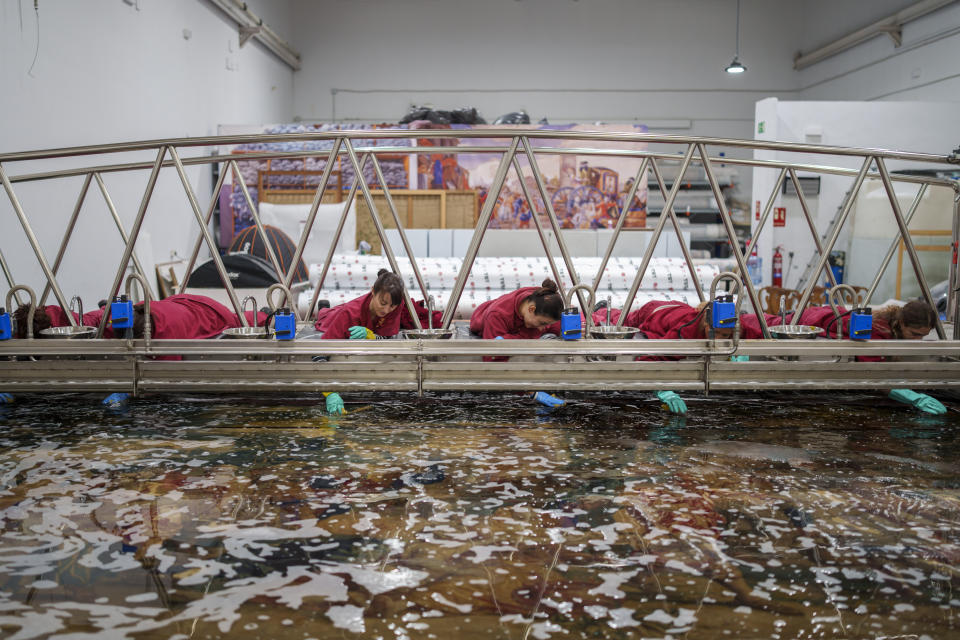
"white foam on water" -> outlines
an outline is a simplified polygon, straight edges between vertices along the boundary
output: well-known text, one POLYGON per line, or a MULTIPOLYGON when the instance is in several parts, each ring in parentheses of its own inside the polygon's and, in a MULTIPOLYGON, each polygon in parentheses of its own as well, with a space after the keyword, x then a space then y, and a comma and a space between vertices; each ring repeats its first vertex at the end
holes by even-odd
POLYGON ((915 607, 913 605, 905 603, 899 603, 894 605, 894 611, 896 612, 915 611, 915 607))
POLYGON ((292 529, 266 526, 247 526, 249 521, 234 523, 224 523, 198 527, 199 538, 221 538, 226 552, 235 558, 256 561, 261 561, 273 553, 272 543, 280 540, 301 539, 319 537, 329 537, 331 533, 317 526, 318 520, 309 520, 294 521, 289 524, 297 528, 292 529), (264 557, 254 551, 263 552, 264 557))
POLYGON ((462 613, 470 613, 472 609, 472 605, 468 604, 457 604, 451 601, 441 594, 435 592, 431 594, 431 598, 435 601, 441 604, 452 608, 462 613))
POLYGON ((621 628, 633 626, 639 626, 641 623, 632 617, 635 610, 628 608, 618 608, 609 611, 610 619, 608 622, 609 626, 613 628, 621 628))
POLYGON ((588 605, 583 608, 585 612, 589 615, 594 619, 598 619, 609 616, 609 612, 608 608, 600 605, 588 605))
POLYGON ((482 563, 491 558, 492 554, 495 553, 517 551, 517 547, 508 546, 476 545, 471 547, 469 550, 475 554, 475 558, 469 558, 476 564, 482 563))
POLYGON ((335 627, 345 629, 352 632, 359 633, 365 632, 365 625, 363 617, 363 609, 353 605, 344 605, 340 606, 332 606, 327 610, 326 615, 333 623, 335 627))
POLYGON ((347 573, 353 581, 364 588, 372 594, 376 595, 400 588, 412 588, 417 586, 429 576, 426 572, 410 569, 406 567, 399 567, 386 571, 354 564, 339 563, 331 565, 323 564, 320 568, 324 571, 332 573, 347 573))
POLYGON ((600 577, 604 583, 587 591, 589 595, 602 595, 616 599, 623 599, 627 594, 618 588, 631 578, 639 573, 639 568, 632 571, 622 572, 608 572, 600 573, 600 577))
POLYGON ((145 593, 133 594, 125 597, 125 601, 135 603, 146 602, 160 598, 156 592, 143 592, 145 593))

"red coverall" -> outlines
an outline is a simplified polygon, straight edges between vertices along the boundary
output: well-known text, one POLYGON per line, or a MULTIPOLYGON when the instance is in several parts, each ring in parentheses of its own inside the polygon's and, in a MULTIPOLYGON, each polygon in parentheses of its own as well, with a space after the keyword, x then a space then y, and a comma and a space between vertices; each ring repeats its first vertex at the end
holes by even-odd
POLYGON ((371 291, 360 297, 332 308, 318 310, 315 325, 316 329, 324 332, 321 339, 349 339, 349 328, 353 326, 362 326, 382 337, 392 337, 399 332, 402 316, 407 312, 403 303, 381 319, 371 313, 370 308, 371 291))

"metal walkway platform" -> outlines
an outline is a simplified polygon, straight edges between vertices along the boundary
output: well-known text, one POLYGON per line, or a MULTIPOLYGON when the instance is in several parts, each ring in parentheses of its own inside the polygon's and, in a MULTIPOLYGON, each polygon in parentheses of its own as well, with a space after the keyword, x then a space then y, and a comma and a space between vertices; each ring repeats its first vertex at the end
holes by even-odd
MULTIPOLYGON (((933 277, 950 281, 947 320, 954 323, 950 340, 939 318, 936 324, 937 341, 711 341, 635 340, 525 341, 429 340, 345 341, 13 340, 0 341, 0 390, 12 392, 51 391, 210 392, 255 391, 281 392, 312 391, 576 390, 581 391, 668 389, 701 392, 742 389, 863 389, 960 387, 960 327, 957 323, 957 247, 960 240, 960 185, 955 181, 889 173, 888 160, 934 167, 959 163, 958 156, 800 144, 648 134, 486 129, 482 130, 383 130, 172 139, 0 154, 0 176, 10 204, 43 273, 43 280, 28 283, 43 291, 36 303, 44 305, 50 292, 64 309, 69 305, 57 278, 90 185, 96 181, 125 245, 110 283, 104 278, 104 297, 110 299, 120 290, 128 270, 145 275, 134 251, 161 171, 174 169, 199 230, 189 263, 192 268, 203 242, 207 244, 236 313, 242 310, 208 227, 216 198, 227 174, 241 175, 237 160, 284 158, 325 160, 323 172, 290 269, 284 273, 272 252, 269 258, 289 289, 336 160, 348 164, 356 177, 369 162, 408 256, 413 254, 377 159, 383 154, 486 153, 500 159, 443 318, 443 328, 449 327, 508 172, 516 171, 551 269, 562 293, 575 291, 582 308, 588 308, 582 290, 597 290, 638 185, 652 176, 666 200, 627 298, 621 322, 632 304, 657 243, 668 224, 681 235, 673 204, 689 166, 700 165, 716 200, 739 274, 747 274, 745 252, 741 250, 713 166, 718 163, 760 168, 779 174, 753 235, 764 227, 786 179, 792 181, 816 248, 811 273, 794 318, 807 307, 820 274, 834 282, 827 262, 866 178, 882 181, 898 231, 861 304, 868 306, 897 246, 902 242, 925 301, 935 307, 928 283, 933 277), (638 160, 639 169, 597 274, 577 274, 567 248, 538 162, 555 154, 630 157, 638 160), (53 263, 49 263, 16 192, 18 184, 72 178, 84 179, 53 263), (952 265, 946 273, 925 274, 907 226, 928 188, 952 190, 952 265), (797 182, 797 173, 850 177, 850 194, 822 240, 797 182), (130 171, 147 172, 146 188, 129 230, 125 227, 101 176, 130 171), (256 142, 330 142, 330 151, 265 152, 203 156, 204 149, 256 142), (223 167, 205 213, 186 174, 185 166, 216 164, 223 167), (9 168, 51 159, 88 162, 73 168, 8 174, 9 168), (802 154, 803 162, 731 158, 730 149, 802 154), (570 278, 563 282, 550 251, 542 215, 549 223, 570 278), (416 146, 417 138, 455 144, 460 137, 497 141, 489 146, 416 146), (917 196, 906 214, 901 209, 894 186, 915 185, 917 196), (860 170, 829 166, 830 157, 857 158, 860 170), (664 183, 660 165, 680 163, 669 190, 664 183), (897 359, 884 362, 857 362, 857 355, 897 359), (89 159, 108 153, 113 164, 89 164, 89 159), (565 146, 554 148, 537 146, 540 140, 561 140, 565 146), (510 362, 482 362, 487 355, 511 356, 510 362), (751 357, 746 363, 728 361, 733 352, 751 357), (415 146, 389 146, 391 140, 413 140, 415 146), (657 361, 637 360, 638 356, 683 358, 657 361), (152 163, 141 161, 144 150, 156 154, 152 163), (198 150, 197 155, 180 159, 182 150, 198 150), (672 150, 678 144, 687 149, 679 158, 672 150), (182 360, 157 360, 157 356, 183 356, 182 360), (643 151, 622 143, 646 144, 643 151), (810 157, 823 158, 823 164, 810 164, 810 157)), ((353 199, 364 197, 390 266, 400 271, 367 181, 354 178, 324 265, 329 265, 353 199)), ((749 313, 762 310, 751 279, 741 278, 742 302, 749 313)), ((238 181, 259 233, 266 235, 243 179, 238 181)), ((11 289, 20 283, 0 252, 0 265, 11 289)), ((683 251, 701 302, 706 300, 688 251, 683 251)), ((414 257, 412 264, 420 295, 430 294, 414 257)), ((327 275, 325 266, 314 289, 314 303, 327 275)), ((105 313, 95 335, 102 336, 109 315, 105 313)), ((416 322, 409 293, 404 301, 416 322)), ((771 334, 760 313, 762 334, 771 334)))

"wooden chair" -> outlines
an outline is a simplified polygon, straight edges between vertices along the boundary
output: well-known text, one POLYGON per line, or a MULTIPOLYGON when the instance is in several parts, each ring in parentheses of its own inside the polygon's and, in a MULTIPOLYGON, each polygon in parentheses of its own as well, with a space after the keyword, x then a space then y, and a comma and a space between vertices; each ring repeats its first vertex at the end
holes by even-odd
POLYGON ((770 314, 780 314, 780 300, 783 295, 785 298, 785 304, 788 311, 794 309, 800 298, 801 293, 793 289, 771 286, 760 288, 758 294, 761 306, 764 312, 770 314))

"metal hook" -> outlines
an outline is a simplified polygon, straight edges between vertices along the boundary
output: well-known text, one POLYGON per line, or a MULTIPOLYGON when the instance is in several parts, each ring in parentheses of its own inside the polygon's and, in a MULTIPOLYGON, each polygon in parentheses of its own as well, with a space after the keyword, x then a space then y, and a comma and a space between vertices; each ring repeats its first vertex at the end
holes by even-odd
MULTIPOLYGON (((257 328, 258 324, 258 313, 256 299, 252 296, 247 296, 242 300, 240 310, 241 314, 245 313, 245 309, 248 301, 252 302, 253 316, 253 328, 257 328)), ((242 319, 241 324, 242 326, 242 319)))
POLYGON ((5 308, 11 308, 11 302, 14 295, 17 291, 23 291, 27 293, 30 299, 27 318, 26 339, 34 339, 33 328, 33 322, 36 309, 36 296, 33 290, 28 285, 16 285, 8 291, 5 302, 5 308))
MULTIPOLYGON (((849 291, 852 297, 852 308, 856 307, 859 303, 857 291, 851 285, 845 284, 838 284, 827 291, 827 300, 834 314, 837 325, 837 339, 842 339, 842 326, 841 315, 835 303, 834 297, 838 292, 849 291)), ((844 301, 841 297, 841 303, 844 301)))
POLYGON ((592 311, 595 301, 595 290, 587 284, 581 283, 569 288, 563 298, 565 310, 571 308, 571 302, 573 294, 578 290, 586 290, 589 294, 588 305, 588 309, 584 310, 584 314, 586 323, 586 335, 589 336, 589 332, 593 328, 592 317, 592 311))
POLYGON ((144 298, 144 340, 146 348, 150 348, 151 333, 152 327, 150 307, 151 301, 151 295, 145 279, 140 273, 130 273, 126 279, 125 286, 125 291, 127 298, 132 300, 132 286, 134 281, 139 282, 144 298))

